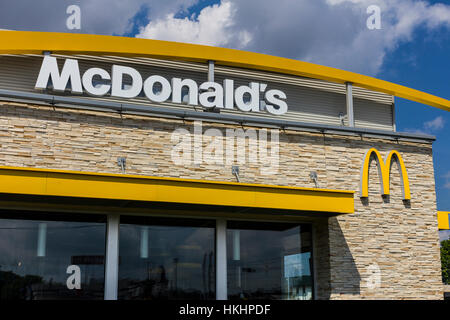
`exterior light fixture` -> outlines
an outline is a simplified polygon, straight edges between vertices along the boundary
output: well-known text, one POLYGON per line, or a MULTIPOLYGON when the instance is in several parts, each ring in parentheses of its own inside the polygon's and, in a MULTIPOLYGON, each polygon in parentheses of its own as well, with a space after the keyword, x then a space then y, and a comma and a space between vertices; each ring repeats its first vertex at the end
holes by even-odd
POLYGON ((125 173, 126 162, 126 158, 124 157, 118 157, 117 159, 117 163, 120 168, 121 168, 123 174, 124 173, 125 173))
POLYGON ((240 182, 239 173, 239 166, 233 165, 232 168, 232 174, 236 176, 237 182, 240 182))
POLYGON ((341 111, 341 113, 339 113, 339 119, 342 126, 346 125, 345 124, 345 121, 347 117, 348 116, 344 115, 341 111))
POLYGON ((317 172, 313 171, 311 171, 310 174, 310 178, 314 181, 316 189, 317 187, 318 189, 318 179, 317 172))

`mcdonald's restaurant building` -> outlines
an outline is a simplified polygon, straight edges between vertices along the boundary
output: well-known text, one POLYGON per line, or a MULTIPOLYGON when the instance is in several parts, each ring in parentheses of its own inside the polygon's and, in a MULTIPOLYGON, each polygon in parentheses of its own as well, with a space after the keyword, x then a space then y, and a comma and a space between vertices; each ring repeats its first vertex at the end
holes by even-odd
POLYGON ((345 71, 278 57, 220 48, 152 40, 90 35, 9 31, 0 32, 0 299, 103 299, 116 300, 194 299, 199 300, 304 299, 443 299, 434 172, 432 154, 433 136, 396 131, 394 96, 448 110, 449 101, 402 86, 345 71))

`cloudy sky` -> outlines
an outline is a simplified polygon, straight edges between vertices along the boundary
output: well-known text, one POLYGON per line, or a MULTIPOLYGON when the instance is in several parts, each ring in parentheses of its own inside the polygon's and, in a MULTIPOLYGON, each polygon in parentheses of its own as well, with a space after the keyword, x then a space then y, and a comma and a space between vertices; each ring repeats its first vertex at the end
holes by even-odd
MULTIPOLYGON (((6 29, 89 33, 170 40, 233 48, 281 56, 349 70, 401 84, 450 99, 450 82, 447 75, 450 68, 450 1, 416 0, 125 0, 2 0, 0 4, 0 28, 6 29), (81 30, 67 30, 67 7, 73 3, 81 8, 81 30), (366 12, 370 5, 377 5, 381 10, 381 29, 369 29, 366 22, 371 14, 366 12)), ((439 210, 450 210, 450 139, 446 134, 450 125, 450 116, 447 112, 401 99, 396 99, 396 118, 399 131, 422 132, 435 135, 437 139, 434 145, 434 159, 439 210)))

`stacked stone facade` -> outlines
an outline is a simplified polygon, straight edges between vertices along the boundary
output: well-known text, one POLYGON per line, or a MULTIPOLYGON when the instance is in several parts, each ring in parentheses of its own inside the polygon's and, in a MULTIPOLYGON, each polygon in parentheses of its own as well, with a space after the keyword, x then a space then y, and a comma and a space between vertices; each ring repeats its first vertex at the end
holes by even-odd
MULTIPOLYGON (((316 299, 443 299, 441 276, 434 173, 431 144, 420 142, 406 142, 387 139, 281 130, 279 134, 279 152, 278 171, 262 175, 260 163, 240 163, 240 182, 305 187, 317 187, 310 177, 311 170, 317 172, 319 189, 355 190, 355 213, 340 215, 329 219, 319 218, 314 220, 316 299), (400 175, 394 164, 391 173, 391 197, 383 198, 380 193, 380 184, 375 161, 370 165, 369 196, 366 200, 359 197, 360 170, 365 152, 372 147, 377 148, 383 157, 392 149, 399 151, 404 160, 410 182, 412 200, 406 204, 402 199, 400 175)), ((193 122, 178 120, 71 109, 64 109, 8 102, 2 102, 0 112, 0 165, 110 173, 122 173, 116 158, 126 156, 126 174, 132 174, 223 181, 235 181, 229 161, 215 161, 211 154, 205 154, 201 163, 192 162, 188 165, 176 164, 173 160, 174 141, 173 131, 181 129, 194 133, 193 122)), ((225 134, 226 129, 241 128, 233 125, 214 123, 203 123, 203 131, 214 127, 225 134)), ((208 150, 208 141, 203 141, 203 151, 208 150)), ((239 153, 239 146, 233 145, 234 154, 239 153)), ((228 137, 221 140, 226 145, 228 137)), ((192 155, 200 151, 192 149, 192 155)))

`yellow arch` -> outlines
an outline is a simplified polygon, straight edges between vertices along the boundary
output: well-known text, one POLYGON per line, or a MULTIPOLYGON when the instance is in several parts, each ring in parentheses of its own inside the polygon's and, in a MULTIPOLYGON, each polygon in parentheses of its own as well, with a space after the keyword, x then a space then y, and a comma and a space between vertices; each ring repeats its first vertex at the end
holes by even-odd
POLYGON ((401 176, 402 184, 403 199, 407 201, 411 199, 408 175, 402 158, 399 152, 395 150, 390 151, 387 155, 384 162, 378 150, 373 147, 366 152, 361 169, 360 188, 361 197, 368 197, 369 168, 369 166, 372 154, 374 154, 378 165, 377 167, 381 185, 381 195, 390 195, 390 171, 393 161, 396 162, 401 176))
POLYGON ((109 36, 81 34, 21 31, 0 31, 0 54, 40 54, 44 51, 50 51, 57 54, 113 55, 131 57, 151 57, 165 59, 203 62, 214 60, 219 65, 239 67, 314 78, 339 83, 350 82, 357 86, 376 91, 382 92, 449 111, 450 111, 450 101, 442 98, 400 85, 351 72, 290 59, 231 49, 156 40, 109 36))

